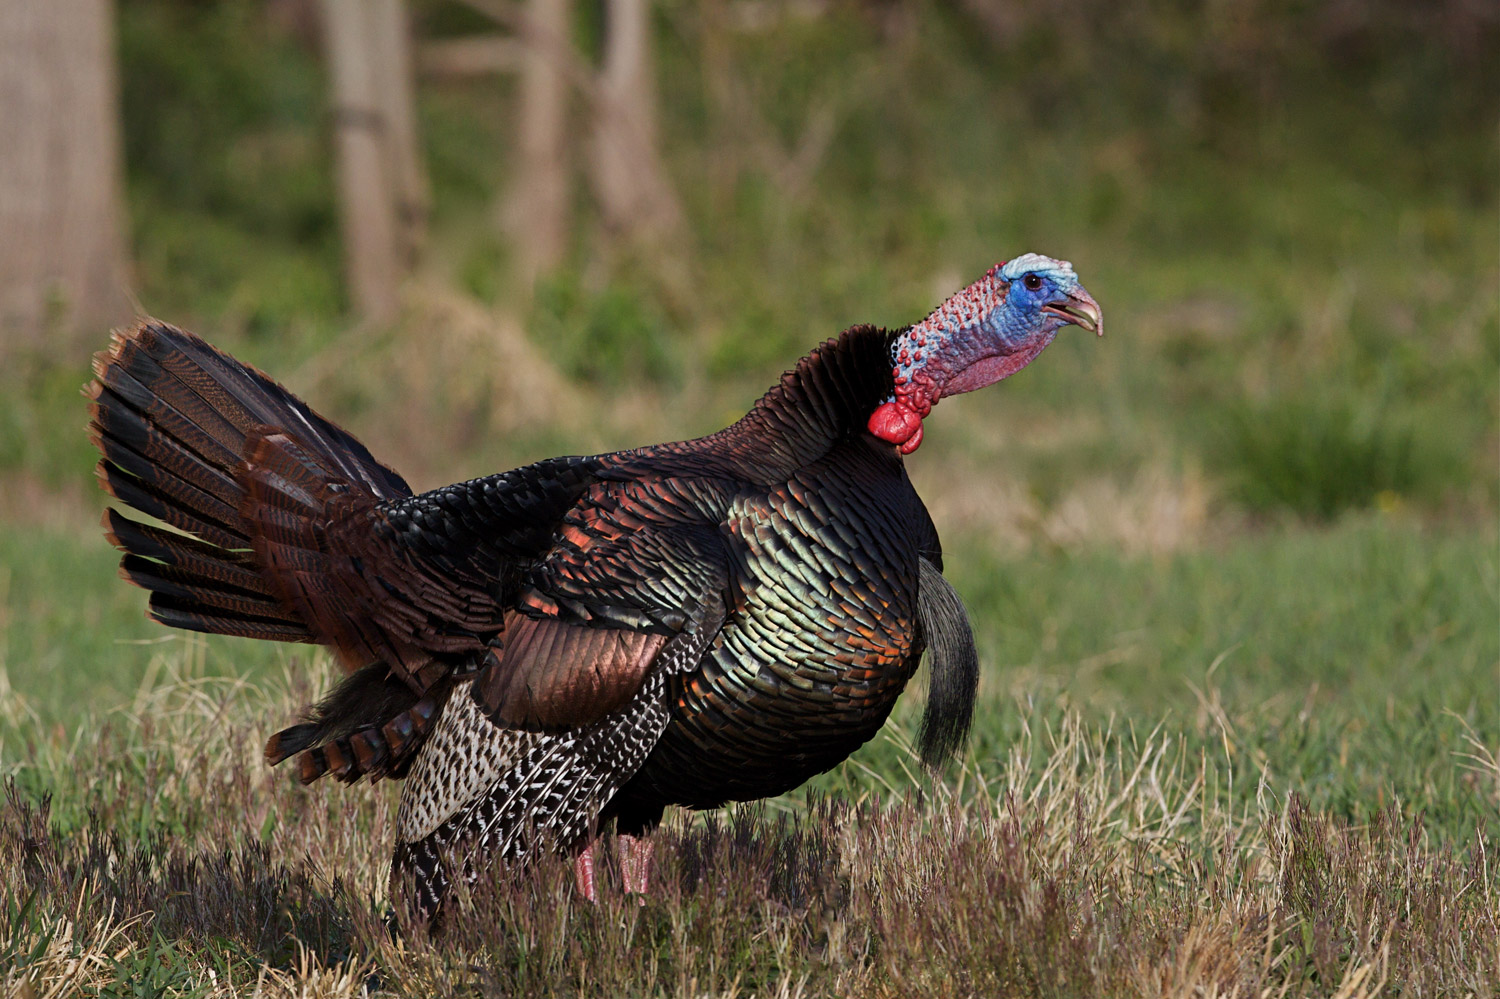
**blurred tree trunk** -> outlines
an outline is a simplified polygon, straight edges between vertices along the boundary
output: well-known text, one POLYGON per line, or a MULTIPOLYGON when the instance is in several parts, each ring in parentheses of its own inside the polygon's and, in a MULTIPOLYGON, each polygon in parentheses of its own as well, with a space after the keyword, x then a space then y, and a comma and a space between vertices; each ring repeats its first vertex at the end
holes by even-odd
POLYGON ((525 286, 563 261, 569 234, 569 159, 568 104, 570 88, 576 87, 589 102, 593 124, 588 174, 606 226, 613 233, 654 249, 667 245, 681 230, 683 213, 657 150, 656 97, 650 47, 650 0, 604 0, 606 19, 603 65, 598 74, 574 49, 570 38, 568 0, 525 0, 525 7, 510 0, 463 0, 468 5, 518 33, 524 46, 520 59, 520 165, 501 217, 518 250, 518 272, 525 286))
POLYGON ((568 90, 565 66, 572 55, 568 32, 569 9, 567 0, 529 0, 522 29, 525 48, 520 67, 520 162, 517 178, 505 209, 507 227, 511 230, 518 255, 518 270, 524 286, 529 288, 539 275, 560 265, 566 251, 569 226, 567 119, 568 90))
POLYGON ((411 268, 424 234, 427 200, 425 179, 416 132, 408 26, 402 0, 322 0, 331 76, 346 270, 351 304, 364 318, 388 322, 397 312, 399 280, 411 268))
POLYGON ((658 153, 656 95, 650 45, 650 9, 648 0, 605 0, 606 26, 604 59, 595 100, 594 143, 591 176, 606 225, 629 238, 653 243, 681 227, 682 212, 658 153))
POLYGON ((39 343, 48 328, 99 329, 128 321, 134 313, 126 289, 127 265, 122 223, 123 208, 112 2, 108 0, 0 0, 0 211, 0 333, 9 344, 39 343))
POLYGON ((380 102, 388 129, 387 156, 392 178, 397 213, 399 246, 408 269, 414 264, 425 238, 429 205, 428 187, 416 122, 414 70, 410 26, 402 0, 366 0, 371 10, 380 102))
POLYGON ((710 188, 717 206, 721 211, 727 209, 738 179, 739 156, 735 148, 739 137, 731 116, 733 67, 731 61, 724 0, 699 0, 700 68, 704 101, 708 112, 709 146, 707 153, 710 188))

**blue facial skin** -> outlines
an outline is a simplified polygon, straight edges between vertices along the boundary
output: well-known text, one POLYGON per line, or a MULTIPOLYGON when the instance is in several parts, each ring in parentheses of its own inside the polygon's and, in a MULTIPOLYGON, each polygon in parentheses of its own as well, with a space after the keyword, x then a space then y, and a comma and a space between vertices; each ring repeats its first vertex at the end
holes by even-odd
POLYGON ((1072 320, 1043 309, 1050 304, 1064 301, 1078 292, 1081 286, 1070 263, 1035 254, 1028 253, 1007 262, 999 271, 998 276, 1010 285, 1006 301, 991 319, 1001 327, 998 331, 1011 344, 1022 343, 1037 335, 1054 333, 1072 320))

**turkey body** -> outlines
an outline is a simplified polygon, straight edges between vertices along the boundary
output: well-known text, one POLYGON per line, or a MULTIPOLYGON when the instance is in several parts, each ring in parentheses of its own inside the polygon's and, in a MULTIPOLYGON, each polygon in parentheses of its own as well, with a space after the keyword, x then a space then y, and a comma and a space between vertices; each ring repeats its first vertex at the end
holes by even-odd
POLYGON ((881 728, 935 630, 943 633, 951 696, 928 704, 928 727, 966 728, 974 689, 973 643, 956 597, 942 580, 938 536, 895 447, 866 431, 866 418, 892 392, 891 331, 856 326, 808 354, 735 425, 706 438, 588 457, 557 459, 417 495, 354 440, 264 376, 175 328, 148 322, 123 335, 97 360, 92 425, 106 488, 125 503, 195 537, 160 530, 110 511, 106 522, 128 578, 152 590, 151 616, 181 628, 330 645, 351 676, 303 722, 271 737, 269 760, 298 756, 302 779, 404 778, 392 883, 429 914, 439 909, 454 878, 477 879, 489 863, 587 843, 613 820, 622 832, 648 833, 670 804, 698 808, 779 794, 838 764, 881 728))
POLYGON ((852 435, 775 485, 745 484, 729 505, 722 522, 736 561, 726 622, 696 669, 674 679, 669 686, 671 721, 639 773, 619 793, 621 810, 678 805, 701 808, 781 794, 836 765, 877 732, 917 665, 923 646, 917 619, 920 554, 937 559, 937 539, 925 510, 895 454, 861 435, 852 435))
MULTIPOLYGON (((781 794, 841 762, 879 730, 923 654, 921 563, 941 567, 937 535, 895 449, 864 431, 863 417, 890 389, 890 333, 857 327, 806 357, 736 425, 706 438, 579 459, 565 470, 581 483, 537 558, 522 574, 513 602, 522 612, 563 629, 666 633, 642 684, 620 692, 632 700, 613 711, 579 709, 608 680, 592 679, 568 687, 567 703, 554 705, 547 677, 532 676, 529 712, 502 709, 524 700, 514 679, 501 687, 508 657, 529 661, 514 643, 489 662, 449 708, 415 761, 399 824, 396 874, 410 870, 426 907, 436 907, 451 876, 442 855, 520 857, 534 850, 539 840, 557 844, 588 840, 612 818, 623 833, 648 833, 669 804, 701 808, 781 794), (518 746, 467 768, 509 738, 518 746), (552 761, 517 767, 513 760, 528 753, 552 761)), ((440 493, 440 525, 465 520, 440 493)), ((965 622, 958 645, 972 649, 965 622)))

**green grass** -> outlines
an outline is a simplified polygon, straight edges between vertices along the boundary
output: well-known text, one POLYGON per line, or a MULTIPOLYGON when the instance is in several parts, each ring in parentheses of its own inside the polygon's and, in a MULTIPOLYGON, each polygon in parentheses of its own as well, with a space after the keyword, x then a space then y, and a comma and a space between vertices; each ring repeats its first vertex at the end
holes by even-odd
MULTIPOLYGON (((520 877, 481 882, 437 942, 402 925, 394 937, 385 924, 384 864, 370 857, 394 822, 394 789, 304 788, 264 777, 252 717, 289 711, 287 698, 236 683, 195 681, 154 685, 127 724, 33 744, 0 802, 1 982, 12 988, 109 994, 239 995, 257 986, 296 995, 490 995, 1191 996, 1213 987, 1221 994, 1364 995, 1466 994, 1492 998, 1500 966, 1499 889, 1487 864, 1496 840, 1482 828, 1451 838, 1424 825, 1421 801, 1372 805, 1357 823, 1312 808, 1293 783, 1262 776, 1250 797, 1236 791, 1236 765, 1167 730, 1151 733, 1091 726, 1047 699, 1017 709, 1025 724, 996 756, 980 754, 946 781, 915 779, 903 792, 854 779, 857 798, 819 798, 784 816, 755 805, 690 821, 677 814, 659 833, 654 891, 643 905, 619 892, 613 855, 602 854, 604 886, 597 906, 578 899, 567 860, 549 857, 520 877), (109 768, 79 768, 78 758, 110 759, 109 768)), ((1467 764, 1486 795, 1500 790, 1500 762, 1479 746, 1467 764)), ((0 702, 0 736, 9 744, 18 722, 8 698, 0 702)))
MULTIPOLYGON (((1159 723, 1185 746, 1212 754, 1240 772, 1239 796, 1250 801, 1262 776, 1334 817, 1357 822, 1389 801, 1419 807, 1427 828, 1455 840, 1479 826, 1500 837, 1500 802, 1461 766, 1471 737, 1490 747, 1500 745, 1500 633, 1500 552, 1492 530, 1423 528, 1401 515, 1350 518, 1332 528, 1243 535, 1211 548, 1154 559, 1104 550, 1040 550, 1000 557, 979 543, 950 543, 949 574, 968 602, 984 666, 984 696, 972 740, 974 758, 1000 760, 1025 727, 1073 711, 1089 724, 1149 730, 1159 723), (1017 708, 1030 702, 1052 705, 1041 717, 1017 708)), ((1 564, 12 568, 0 605, 6 624, 2 659, 16 704, 26 704, 43 725, 63 731, 137 701, 168 662, 188 677, 244 677, 258 683, 282 674, 291 660, 308 683, 327 683, 330 669, 322 657, 297 647, 172 634, 142 618, 145 594, 115 577, 113 553, 99 536, 32 531, 0 539, 1 564)), ((898 744, 877 741, 809 790, 858 794, 910 784, 898 744)), ((913 732, 919 698, 912 696, 897 714, 896 725, 913 732)), ((4 753, 17 766, 25 746, 12 744, 4 753)), ((287 719, 256 719, 264 735, 287 719)))
POLYGON ((42 730, 69 730, 90 717, 98 719, 135 703, 138 692, 160 673, 164 660, 187 666, 191 675, 264 678, 274 665, 295 657, 307 662, 312 650, 174 633, 145 618, 146 594, 117 577, 118 555, 99 530, 85 523, 75 530, 31 529, 0 533, 0 665, 14 694, 28 706, 42 730))
MULTIPOLYGON (((1477 784, 1461 763, 1473 737, 1486 746, 1500 745, 1500 549, 1493 531, 1424 529, 1402 517, 1350 518, 1331 529, 1249 534, 1210 548, 1159 559, 1125 558, 1112 551, 1039 551, 1004 558, 949 541, 948 572, 968 604, 981 654, 987 701, 976 722, 973 742, 977 758, 1001 758, 1024 726, 1038 722, 1021 706, 1049 703, 1052 724, 1068 709, 1093 724, 1146 731, 1159 723, 1193 752, 1204 751, 1240 773, 1239 797, 1251 801, 1262 778, 1337 817, 1357 822, 1385 803, 1397 800, 1420 809, 1428 828, 1454 839, 1478 827, 1500 836, 1500 799, 1477 784)), ((856 759, 898 788, 904 781, 896 760, 873 745, 856 759)), ((846 770, 821 779, 820 790, 852 790, 868 777, 846 770)), ((905 704, 896 719, 914 732, 916 704, 905 704)))

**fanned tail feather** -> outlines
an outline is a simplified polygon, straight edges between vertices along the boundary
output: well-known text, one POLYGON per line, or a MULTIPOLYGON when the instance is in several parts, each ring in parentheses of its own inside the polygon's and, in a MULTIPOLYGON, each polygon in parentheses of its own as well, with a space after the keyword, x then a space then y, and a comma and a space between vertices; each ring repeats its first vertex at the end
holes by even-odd
MULTIPOLYGON (((271 765, 295 755, 304 784, 330 773, 340 780, 403 776, 446 700, 452 666, 409 640, 413 629, 429 625, 423 609, 372 591, 361 575, 362 559, 391 558, 390 572, 410 571, 388 550, 366 543, 377 503, 411 497, 409 486, 353 437, 323 418, 274 381, 179 328, 148 320, 114 335, 110 349, 95 356, 95 380, 84 390, 91 401, 91 435, 102 456, 97 472, 105 489, 127 506, 162 522, 165 527, 139 522, 111 509, 104 516, 108 537, 122 552, 121 575, 151 592, 148 615, 162 624, 195 631, 275 640, 325 643, 352 675, 309 714, 309 719, 271 736, 265 751, 271 765)), ((477 640, 463 634, 428 636, 439 647, 465 651, 477 640)), ((440 592, 428 601, 459 601, 440 592)))
POLYGON ((408 486, 351 436, 317 414, 271 379, 174 326, 147 320, 114 335, 110 349, 95 356, 95 380, 84 390, 91 401, 90 435, 102 454, 97 473, 105 489, 125 504, 176 529, 172 531, 135 521, 112 509, 105 514, 107 536, 123 553, 121 575, 152 592, 148 614, 162 624, 196 631, 288 641, 320 640, 266 570, 264 529, 249 504, 302 515, 284 540, 293 544, 309 544, 308 523, 320 508, 332 481, 345 482, 374 500, 410 495, 408 486), (257 470, 252 447, 267 459, 265 444, 279 433, 306 460, 297 475, 282 465, 257 470))

